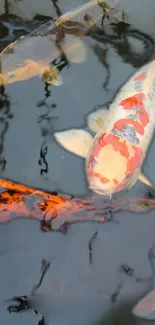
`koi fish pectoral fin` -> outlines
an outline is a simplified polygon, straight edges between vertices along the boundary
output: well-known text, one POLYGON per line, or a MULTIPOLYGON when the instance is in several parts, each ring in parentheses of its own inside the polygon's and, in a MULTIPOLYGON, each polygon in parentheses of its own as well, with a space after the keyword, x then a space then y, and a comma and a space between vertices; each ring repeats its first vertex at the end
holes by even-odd
POLYGON ((87 49, 83 42, 79 39, 73 35, 69 34, 70 35, 66 35, 64 42, 61 45, 61 47, 66 55, 68 60, 73 63, 81 63, 85 61, 87 57, 87 49))
POLYGON ((105 122, 107 122, 108 109, 106 107, 104 108, 96 110, 98 111, 92 112, 92 113, 88 115, 87 120, 87 124, 90 129, 91 130, 96 133, 103 129, 105 125, 105 122))
POLYGON ((141 172, 138 178, 140 181, 149 186, 153 187, 152 183, 151 183, 147 177, 142 173, 141 172))
POLYGON ((139 302, 133 309, 132 311, 135 316, 143 318, 149 320, 155 320, 155 289, 148 294, 141 300, 139 302))
POLYGON ((93 138, 89 133, 84 130, 80 129, 72 129, 70 130, 59 132, 54 133, 54 137, 59 144, 65 149, 70 152, 71 152, 76 155, 81 157, 86 158, 90 149, 90 148, 93 143, 93 138))

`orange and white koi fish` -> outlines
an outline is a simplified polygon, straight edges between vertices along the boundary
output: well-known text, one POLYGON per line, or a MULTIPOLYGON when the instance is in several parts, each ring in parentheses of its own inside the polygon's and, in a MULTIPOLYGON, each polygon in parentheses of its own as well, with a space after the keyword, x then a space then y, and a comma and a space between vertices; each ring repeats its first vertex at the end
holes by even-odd
POLYGON ((63 52, 66 56, 69 62, 76 63, 80 63, 85 61, 87 56, 87 51, 86 47, 80 38, 85 35, 92 26, 85 20, 85 16, 90 15, 94 24, 105 14, 104 6, 106 3, 106 13, 110 10, 112 6, 119 2, 119 0, 108 0, 108 4, 103 0, 92 0, 84 5, 78 7, 64 14, 55 21, 51 20, 40 26, 33 31, 8 45, 0 54, 1 69, 0 78, 0 84, 8 84, 28 79, 38 75, 42 77, 45 82, 57 86, 63 83, 62 78, 58 70, 55 66, 50 64, 63 52))
POLYGON ((114 193, 124 189, 128 189, 135 184, 138 179, 151 187, 150 181, 141 173, 141 167, 153 135, 155 127, 155 60, 140 68, 123 86, 115 97, 109 109, 100 109, 90 114, 87 119, 88 127, 97 135, 93 138, 86 130, 74 129, 55 133, 54 136, 58 143, 62 145, 67 150, 86 159, 86 174, 88 179, 89 187, 97 193, 110 196, 114 193))

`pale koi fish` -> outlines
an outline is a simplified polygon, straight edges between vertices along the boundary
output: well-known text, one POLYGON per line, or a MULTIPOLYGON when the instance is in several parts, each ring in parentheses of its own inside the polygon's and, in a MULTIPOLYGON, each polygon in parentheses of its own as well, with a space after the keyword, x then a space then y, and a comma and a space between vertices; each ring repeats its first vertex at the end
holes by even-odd
POLYGON ((155 245, 153 245, 149 252, 149 259, 150 259, 153 276, 153 282, 154 290, 151 290, 145 297, 141 299, 133 309, 132 311, 134 315, 144 319, 151 320, 155 320, 155 245))
POLYGON ((97 193, 110 196, 114 193, 124 189, 128 189, 134 185, 138 179, 151 187, 150 181, 141 173, 141 168, 147 151, 150 144, 155 127, 155 59, 141 68, 123 85, 115 97, 109 109, 100 109, 90 114, 87 119, 88 128, 96 134, 94 138, 87 131, 80 129, 72 129, 54 133, 54 136, 57 142, 67 150, 81 157, 85 158, 86 162, 86 174, 90 188, 97 193))
POLYGON ((106 13, 120 0, 108 0, 108 4, 103 0, 92 0, 86 4, 70 11, 61 16, 57 21, 51 20, 40 26, 33 31, 8 45, 0 54, 1 69, 0 80, 0 84, 8 84, 28 79, 38 75, 42 76, 44 81, 50 84, 56 85, 61 85, 63 81, 58 69, 53 65, 49 64, 56 60, 62 52, 64 52, 69 62, 76 63, 80 63, 85 61, 87 56, 87 50, 85 45, 80 39, 80 37, 84 36, 92 26, 85 19, 86 15, 90 15, 95 25, 95 23, 105 14, 105 9, 103 13, 104 6, 106 5, 106 13))

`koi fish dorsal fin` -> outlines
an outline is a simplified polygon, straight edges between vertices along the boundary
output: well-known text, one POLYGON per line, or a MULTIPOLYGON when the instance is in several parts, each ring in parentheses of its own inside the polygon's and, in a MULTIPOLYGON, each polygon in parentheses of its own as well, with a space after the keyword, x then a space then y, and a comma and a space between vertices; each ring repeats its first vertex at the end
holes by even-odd
POLYGON ((87 120, 87 124, 90 129, 91 130, 96 133, 102 130, 103 130, 104 127, 107 120, 108 113, 108 109, 105 107, 106 108, 99 109, 95 111, 88 115, 87 120))
POLYGON ((148 294, 141 300, 139 302, 133 309, 132 311, 134 315, 148 320, 155 320, 155 289, 148 294))
POLYGON ((84 130, 80 129, 70 129, 70 130, 59 132, 54 133, 54 137, 59 144, 65 149, 70 152, 71 152, 76 155, 81 157, 86 158, 88 154, 90 148, 93 142, 93 138, 92 137, 89 133, 84 130))

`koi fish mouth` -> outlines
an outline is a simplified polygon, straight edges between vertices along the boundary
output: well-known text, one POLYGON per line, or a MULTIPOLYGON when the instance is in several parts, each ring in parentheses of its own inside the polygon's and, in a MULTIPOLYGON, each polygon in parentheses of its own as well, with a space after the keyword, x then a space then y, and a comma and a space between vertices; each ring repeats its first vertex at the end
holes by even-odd
POLYGON ((93 191, 100 195, 107 196, 111 199, 112 195, 113 194, 109 192, 104 190, 99 189, 96 187, 92 186, 88 187, 93 191))

